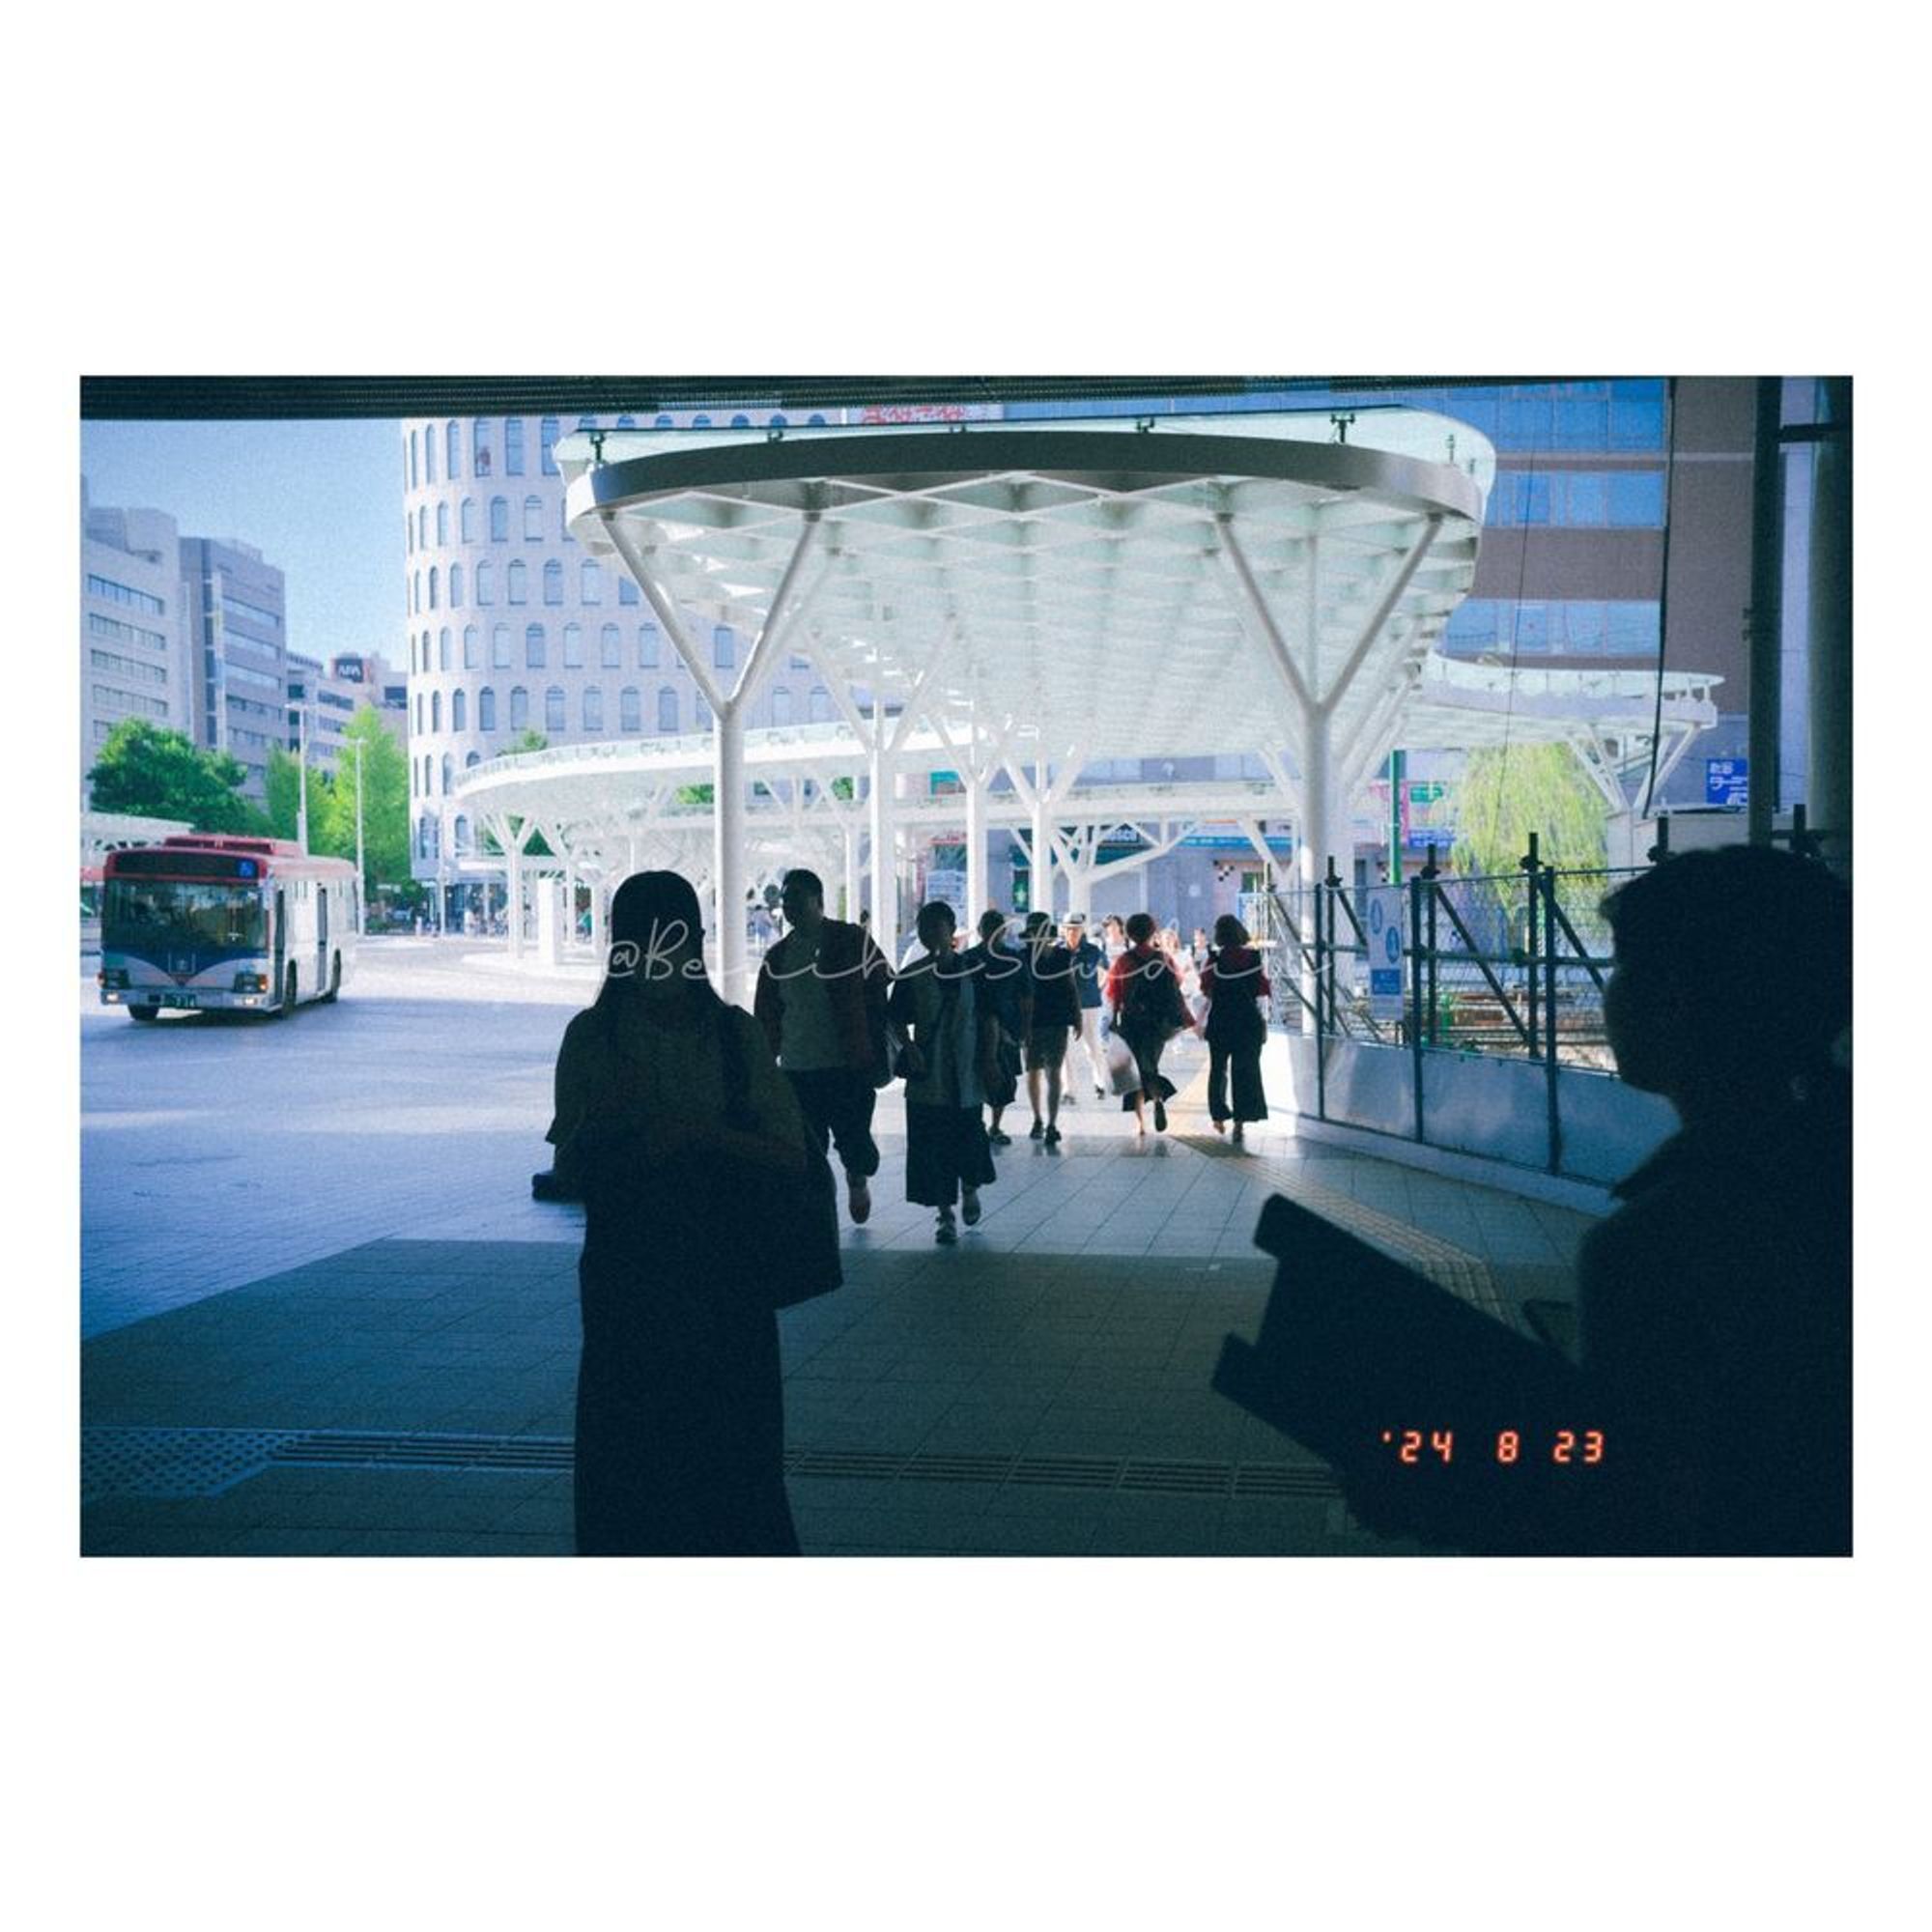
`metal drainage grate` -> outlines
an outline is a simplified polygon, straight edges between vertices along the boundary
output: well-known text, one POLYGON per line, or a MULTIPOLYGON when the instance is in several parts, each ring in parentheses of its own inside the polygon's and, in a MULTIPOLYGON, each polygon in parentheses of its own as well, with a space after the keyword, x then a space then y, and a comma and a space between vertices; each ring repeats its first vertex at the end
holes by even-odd
POLYGON ((283 1446, 298 1438, 299 1432, 265 1430, 193 1429, 96 1426, 82 1429, 81 1482, 83 1505, 113 1495, 180 1499, 217 1495, 266 1469, 283 1446))
MULTIPOLYGON (((570 1472, 575 1445, 570 1437, 337 1431, 183 1430, 99 1427, 83 1430, 83 1503, 110 1494, 172 1497, 214 1495, 272 1466, 570 1472)), ((795 1449, 784 1457, 787 1475, 810 1478, 979 1484, 1154 1494, 1260 1498, 1337 1498, 1340 1491, 1331 1472, 1320 1464, 1240 1463, 1176 1459, 795 1449)))

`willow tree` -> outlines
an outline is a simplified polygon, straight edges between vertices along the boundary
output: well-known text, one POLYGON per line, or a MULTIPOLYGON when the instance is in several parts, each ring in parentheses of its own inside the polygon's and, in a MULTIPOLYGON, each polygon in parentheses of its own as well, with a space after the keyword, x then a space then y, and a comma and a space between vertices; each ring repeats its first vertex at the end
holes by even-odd
POLYGON ((1565 869, 1600 869, 1607 858, 1605 803, 1568 746, 1560 742, 1482 749, 1470 752, 1455 790, 1456 839, 1451 860, 1457 869, 1470 876, 1496 876, 1517 872, 1531 832, 1537 833, 1542 862, 1565 869))

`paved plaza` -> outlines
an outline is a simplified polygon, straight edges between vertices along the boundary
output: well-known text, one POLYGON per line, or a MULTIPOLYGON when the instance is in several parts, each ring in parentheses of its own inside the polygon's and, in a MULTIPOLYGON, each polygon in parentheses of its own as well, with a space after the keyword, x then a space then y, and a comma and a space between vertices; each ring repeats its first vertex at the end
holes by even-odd
MULTIPOLYGON (((551 1066, 564 1024, 595 988, 587 974, 528 977, 460 939, 370 941, 343 1001, 274 1022, 197 1015, 136 1028, 82 988, 82 1550, 99 1554, 551 1554, 568 1552, 579 1209, 531 1202, 527 1176, 546 1162, 551 1066)), ((1266 1060, 1272 1118, 1237 1151, 1208 1130, 1204 1050, 1188 1038, 1173 1049, 1173 1131, 1139 1143, 1119 1104, 1083 1093, 1055 1150, 1028 1141, 1022 1097, 981 1223, 950 1251, 933 1247, 930 1211, 903 1203, 903 1106, 896 1087, 880 1096, 881 1169, 868 1226, 846 1230, 846 1287, 782 1317, 790 1492, 808 1554, 1382 1554, 1402 1552, 1352 1522, 1325 1468, 1208 1388, 1224 1336, 1254 1334, 1273 1271, 1251 1244, 1262 1204, 1277 1190, 1319 1208, 1508 1321, 1527 1296, 1563 1297, 1587 1216, 1295 1138, 1282 1043, 1266 1060)))

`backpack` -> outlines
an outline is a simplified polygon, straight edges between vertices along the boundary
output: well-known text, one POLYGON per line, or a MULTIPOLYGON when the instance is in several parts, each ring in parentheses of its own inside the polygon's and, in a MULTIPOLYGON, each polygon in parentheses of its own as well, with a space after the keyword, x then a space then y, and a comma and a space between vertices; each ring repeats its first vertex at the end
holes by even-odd
POLYGON ((1122 1024, 1124 1028, 1148 1032, 1176 1033, 1185 1026, 1187 1017, 1179 986, 1165 959, 1156 952, 1129 973, 1122 1006, 1122 1024))

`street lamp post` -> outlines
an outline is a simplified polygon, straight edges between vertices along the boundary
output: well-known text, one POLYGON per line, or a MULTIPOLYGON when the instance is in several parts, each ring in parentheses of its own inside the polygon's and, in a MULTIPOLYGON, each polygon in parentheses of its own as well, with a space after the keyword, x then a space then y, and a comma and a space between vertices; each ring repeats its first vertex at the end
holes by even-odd
POLYGON ((358 938, 366 933, 366 906, 367 885, 364 839, 363 773, 363 741, 358 737, 353 741, 356 763, 356 859, 358 889, 356 898, 358 938))
POLYGON ((309 848, 306 787, 306 705, 298 709, 298 841, 302 852, 307 853, 309 848))

